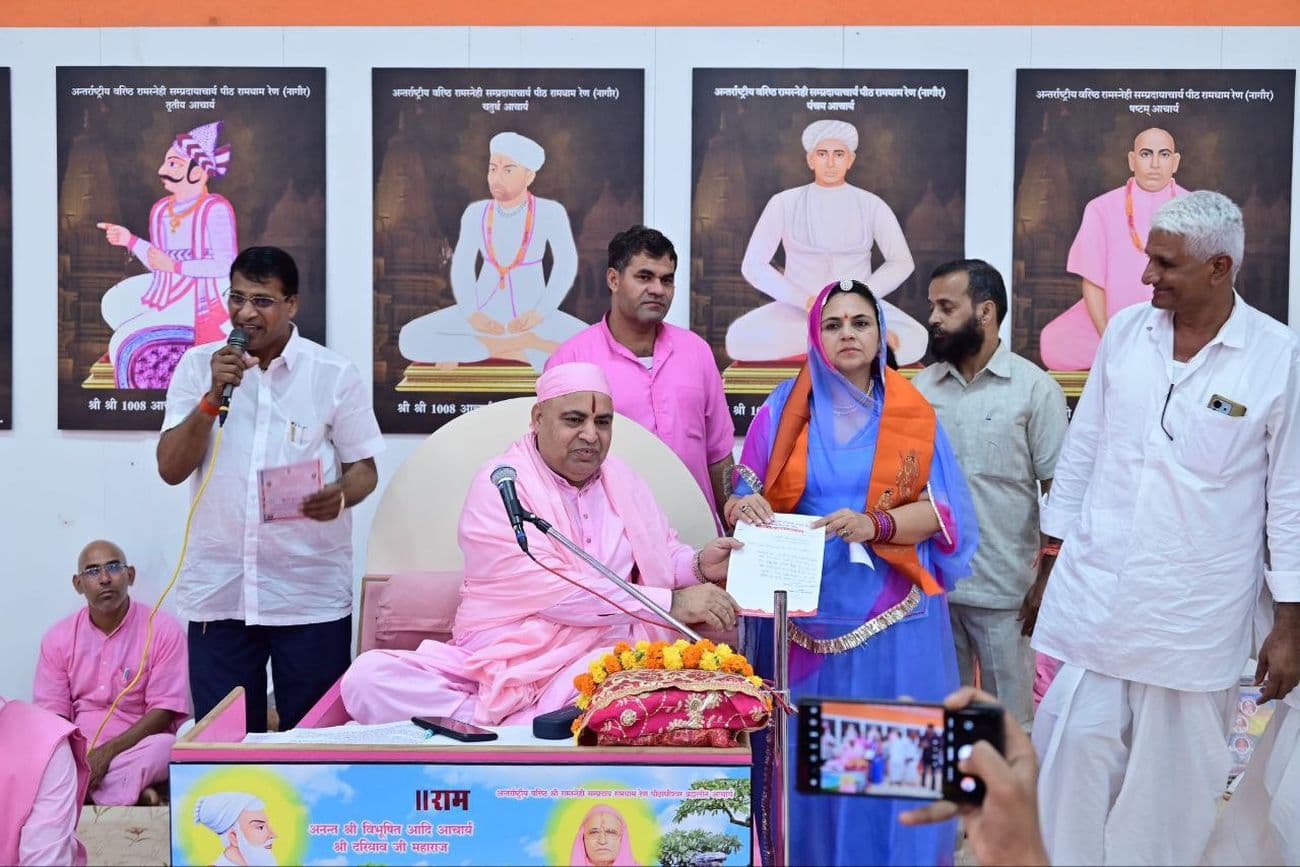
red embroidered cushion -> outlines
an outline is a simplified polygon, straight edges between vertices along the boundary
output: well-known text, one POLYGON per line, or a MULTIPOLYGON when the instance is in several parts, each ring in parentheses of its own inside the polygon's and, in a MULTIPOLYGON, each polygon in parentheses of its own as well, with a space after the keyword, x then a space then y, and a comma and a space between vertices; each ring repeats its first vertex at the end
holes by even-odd
POLYGON ((759 687, 742 675, 692 669, 636 669, 610 674, 597 688, 577 737, 581 745, 688 746, 728 748, 737 746, 741 732, 759 729, 766 725, 770 712, 769 702, 759 687))

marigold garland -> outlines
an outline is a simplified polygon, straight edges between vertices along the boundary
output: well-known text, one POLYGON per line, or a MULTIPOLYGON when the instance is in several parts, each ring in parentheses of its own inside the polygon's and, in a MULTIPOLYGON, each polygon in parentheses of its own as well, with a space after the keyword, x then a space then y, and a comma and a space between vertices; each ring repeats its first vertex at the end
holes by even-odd
MULTIPOLYGON (((743 655, 737 653, 725 643, 717 644, 705 638, 693 643, 683 639, 672 642, 639 640, 634 647, 623 641, 618 642, 611 652, 605 653, 589 664, 588 671, 574 677, 574 685, 578 691, 577 706, 585 715, 596 689, 611 673, 640 669, 665 669, 670 670, 693 669, 722 672, 744 676, 756 686, 762 686, 763 682, 743 655)), ((575 734, 580 728, 583 720, 581 715, 573 724, 575 734)))

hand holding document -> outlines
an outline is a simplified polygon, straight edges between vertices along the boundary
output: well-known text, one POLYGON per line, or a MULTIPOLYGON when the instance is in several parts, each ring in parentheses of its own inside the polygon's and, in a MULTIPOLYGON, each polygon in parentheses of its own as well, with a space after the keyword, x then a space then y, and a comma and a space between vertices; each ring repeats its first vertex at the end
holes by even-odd
POLYGON ((304 518, 301 502, 309 495, 317 493, 323 486, 323 473, 320 458, 278 467, 265 468, 258 471, 259 488, 262 523, 304 518))
POLYGON ((744 543, 744 547, 731 552, 728 571, 727 589, 740 606, 743 614, 773 617, 773 595, 776 590, 786 590, 788 594, 788 611, 791 616, 809 616, 817 614, 825 540, 825 529, 811 527, 818 517, 779 513, 765 526, 741 522, 736 525, 735 537, 744 543))

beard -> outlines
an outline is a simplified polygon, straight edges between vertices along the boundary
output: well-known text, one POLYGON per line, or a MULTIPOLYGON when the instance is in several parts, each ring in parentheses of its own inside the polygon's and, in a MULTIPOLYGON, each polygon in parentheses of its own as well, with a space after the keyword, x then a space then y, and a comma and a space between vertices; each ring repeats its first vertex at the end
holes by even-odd
POLYGON ((983 346, 983 333, 973 313, 969 320, 955 332, 946 332, 936 327, 930 329, 929 350, 937 361, 956 364, 978 353, 983 346))
POLYGON ((246 863, 252 867, 261 867, 261 865, 276 865, 277 862, 273 853, 270 848, 253 844, 245 837, 241 829, 236 828, 237 846, 246 863))

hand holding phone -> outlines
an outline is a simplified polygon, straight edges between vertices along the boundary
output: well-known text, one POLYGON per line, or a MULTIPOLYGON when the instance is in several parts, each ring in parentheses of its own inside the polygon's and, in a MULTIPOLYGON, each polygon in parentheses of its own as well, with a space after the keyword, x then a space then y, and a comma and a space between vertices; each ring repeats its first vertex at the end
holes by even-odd
POLYGON ((948 709, 941 705, 899 701, 806 698, 799 702, 797 784, 800 791, 819 794, 872 796, 979 804, 985 788, 977 776, 959 772, 957 766, 979 740, 1002 748, 1002 709, 996 705, 978 704, 948 709))
POLYGON ((448 717, 412 717, 412 723, 435 734, 441 734, 463 742, 478 742, 491 741, 498 738, 498 734, 478 726, 448 717))
MULTIPOLYGON (((986 789, 983 803, 977 806, 943 801, 926 805, 901 815, 900 822, 905 825, 920 825, 946 821, 959 814, 964 816, 967 835, 974 857, 980 864, 1045 865, 1049 863, 1040 831, 1037 801, 1038 762, 1032 743, 1009 714, 1002 711, 1004 749, 1000 752, 984 742, 974 744, 967 759, 959 761, 958 771, 981 778, 986 789)), ((970 687, 963 687, 946 698, 944 706, 953 711, 978 703, 993 701, 993 696, 970 687)))

